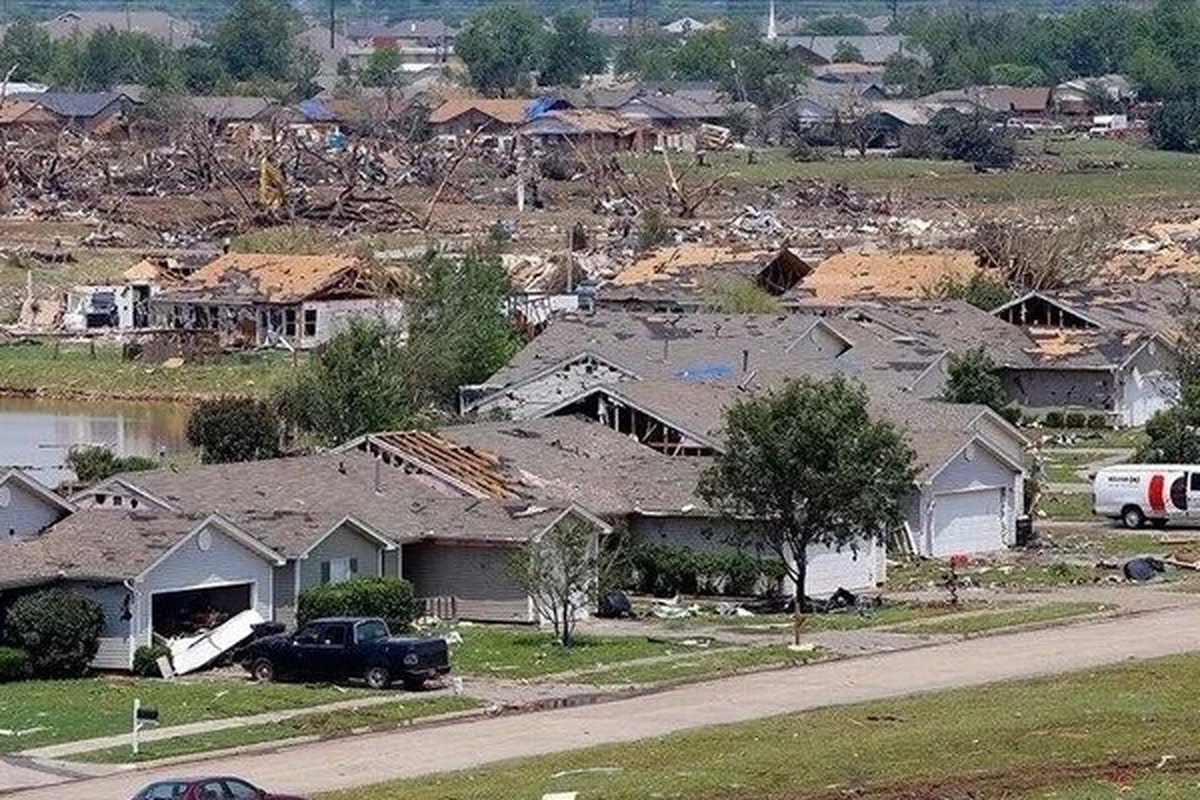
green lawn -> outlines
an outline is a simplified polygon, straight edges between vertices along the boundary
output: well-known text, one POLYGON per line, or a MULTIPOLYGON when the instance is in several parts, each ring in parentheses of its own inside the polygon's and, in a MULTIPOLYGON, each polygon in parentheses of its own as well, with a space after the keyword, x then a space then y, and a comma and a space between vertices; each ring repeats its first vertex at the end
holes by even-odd
POLYGON ((193 401, 201 397, 228 394, 263 396, 288 378, 294 368, 291 356, 280 353, 226 356, 217 364, 186 365, 172 369, 161 365, 122 360, 119 347, 98 346, 93 354, 86 344, 65 344, 58 348, 51 344, 0 347, 0 392, 31 393, 52 397, 108 397, 126 399, 193 401))
MULTIPOLYGON (((965 603, 956 608, 942 603, 890 603, 879 608, 867 610, 860 614, 853 610, 830 613, 808 614, 803 616, 803 631, 852 630, 887 626, 974 609, 973 605, 965 603)), ((780 630, 790 630, 794 625, 794 616, 790 614, 765 614, 748 617, 704 615, 675 620, 666 620, 661 623, 666 630, 683 630, 701 628, 709 628, 727 632, 754 635, 780 630)))
POLYGON ((1038 514, 1045 513, 1043 518, 1064 521, 1100 521, 1100 518, 1093 514, 1091 492, 1067 493, 1044 492, 1039 498, 1037 508, 1038 514))
POLYGON ((706 680, 738 671, 786 664, 801 665, 821 658, 825 655, 820 649, 796 652, 788 649, 787 645, 769 645, 765 646, 730 648, 692 654, 668 661, 650 664, 617 665, 595 673, 579 675, 575 680, 581 683, 599 685, 625 684, 644 685, 678 681, 706 680))
POLYGON ((1042 467, 1045 472, 1046 480, 1052 483, 1087 483, 1087 477, 1081 477, 1080 472, 1096 461, 1100 460, 1102 456, 1087 452, 1053 452, 1042 459, 1042 467))
POLYGON ((1079 602, 1061 602, 980 614, 956 616, 943 619, 904 625, 895 629, 899 632, 921 635, 972 635, 1020 626, 1061 620, 1081 616, 1112 611, 1113 606, 1079 602))
POLYGON ((325 704, 375 694, 368 690, 294 684, 260 684, 238 680, 168 681, 125 678, 96 678, 70 681, 33 681, 4 684, 0 689, 0 729, 16 733, 0 736, 0 752, 12 752, 41 746, 128 732, 132 705, 135 698, 159 710, 161 724, 167 726, 325 704))
MULTIPOLYGON (((757 187, 774 186, 793 179, 816 179, 844 183, 859 190, 927 199, 947 199, 1077 208, 1081 205, 1141 207, 1155 203, 1169 204, 1196 198, 1199 193, 1194 177, 1200 162, 1197 155, 1164 152, 1120 142, 1101 141, 1051 142, 1052 155, 1041 153, 1041 140, 1022 142, 1023 151, 1052 166, 1050 171, 1011 171, 994 174, 977 174, 968 163, 903 159, 878 156, 842 158, 835 153, 824 160, 806 163, 794 162, 782 148, 761 153, 756 164, 748 164, 745 152, 707 154, 708 168, 691 168, 692 156, 673 156, 672 165, 684 188, 703 186, 719 175, 727 174, 727 184, 757 187), (1098 169, 1095 162, 1121 162, 1123 169, 1098 169)), ((622 163, 649 183, 667 180, 661 154, 627 156, 622 163)))
POLYGON ((71 756, 67 760, 94 763, 121 763, 140 762, 234 748, 254 744, 312 736, 329 737, 367 730, 381 730, 402 725, 416 719, 483 707, 483 702, 465 697, 443 696, 425 698, 406 696, 403 700, 383 705, 308 714, 290 718, 277 723, 234 728, 203 734, 146 742, 140 746, 138 755, 134 756, 129 746, 93 751, 71 756))
POLYGON ((643 636, 605 636, 579 635, 568 649, 558 646, 550 634, 534 629, 493 626, 472 626, 458 628, 464 642, 451 645, 451 660, 456 674, 522 679, 540 677, 569 672, 603 669, 622 662, 690 652, 697 649, 680 643, 685 637, 653 639, 643 636))
MULTIPOLYGON (((580 799, 639 800, 652 797, 739 800, 852 797, 1061 797, 1052 790, 1093 777, 1101 781, 1118 770, 1132 780, 1147 779, 1163 754, 1171 754, 1195 771, 1200 754, 1200 693, 1188 690, 1200 668, 1200 655, 1139 662, 1042 679, 835 708, 677 734, 629 744, 611 745, 324 795, 327 800, 479 800, 494 798, 536 798, 550 792, 578 791, 580 799), (971 782, 988 778, 981 791, 954 791, 954 781, 971 782), (945 782, 939 790, 929 790, 929 781, 945 782)), ((1116 795, 1076 793, 1070 797, 1107 797, 1116 795)), ((1157 797, 1148 787, 1140 796, 1157 797)))
MULTIPOLYGON (((1164 554, 1174 548, 1163 545, 1161 536, 1155 534, 1114 531, 1080 533, 1074 532, 1056 532, 1049 537, 1057 547, 1081 551, 1092 551, 1102 555, 1115 557, 1132 556, 1148 554, 1164 554)), ((1196 546, 1200 547, 1200 541, 1196 546)))

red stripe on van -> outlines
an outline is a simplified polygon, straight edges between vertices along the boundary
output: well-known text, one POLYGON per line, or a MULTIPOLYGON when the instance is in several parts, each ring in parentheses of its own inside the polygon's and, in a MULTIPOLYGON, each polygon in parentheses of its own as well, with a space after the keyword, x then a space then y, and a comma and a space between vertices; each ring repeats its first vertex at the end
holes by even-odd
POLYGON ((1164 476, 1160 475, 1153 475, 1150 480, 1149 489, 1149 504, 1152 511, 1161 512, 1165 511, 1165 499, 1164 495, 1165 481, 1164 476))

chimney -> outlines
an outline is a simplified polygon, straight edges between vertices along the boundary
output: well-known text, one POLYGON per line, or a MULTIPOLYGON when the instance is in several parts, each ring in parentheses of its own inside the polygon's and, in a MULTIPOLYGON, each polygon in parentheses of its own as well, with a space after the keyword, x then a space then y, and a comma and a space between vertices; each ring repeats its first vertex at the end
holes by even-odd
POLYGON ((748 349, 743 349, 742 354, 742 373, 745 374, 749 369, 750 354, 748 349))

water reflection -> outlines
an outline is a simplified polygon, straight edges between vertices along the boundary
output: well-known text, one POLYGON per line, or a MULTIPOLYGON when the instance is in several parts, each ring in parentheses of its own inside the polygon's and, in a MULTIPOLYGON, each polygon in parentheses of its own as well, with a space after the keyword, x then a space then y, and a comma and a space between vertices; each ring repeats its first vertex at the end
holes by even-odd
POLYGON ((189 450, 185 433, 188 410, 185 406, 155 403, 53 401, 23 398, 0 398, 0 467, 17 466, 27 470, 46 485, 53 486, 74 476, 65 466, 65 457, 70 446, 78 444, 106 445, 120 455, 169 456, 189 450))

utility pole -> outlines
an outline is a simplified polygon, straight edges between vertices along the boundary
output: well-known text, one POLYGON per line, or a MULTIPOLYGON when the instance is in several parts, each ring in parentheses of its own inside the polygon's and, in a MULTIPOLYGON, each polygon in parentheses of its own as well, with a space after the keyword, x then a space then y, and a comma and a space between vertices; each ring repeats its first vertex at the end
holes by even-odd
POLYGON ((898 19, 898 0, 890 0, 892 22, 895 23, 898 19))
POLYGON ((335 8, 336 4, 336 0, 330 0, 329 5, 329 47, 332 52, 335 48, 335 36, 336 14, 335 8))
POLYGON ((125 0, 124 5, 125 14, 126 20, 126 31, 127 33, 131 32, 131 12, 129 2, 129 0, 125 0))

